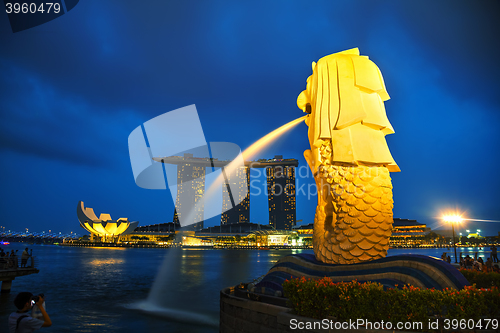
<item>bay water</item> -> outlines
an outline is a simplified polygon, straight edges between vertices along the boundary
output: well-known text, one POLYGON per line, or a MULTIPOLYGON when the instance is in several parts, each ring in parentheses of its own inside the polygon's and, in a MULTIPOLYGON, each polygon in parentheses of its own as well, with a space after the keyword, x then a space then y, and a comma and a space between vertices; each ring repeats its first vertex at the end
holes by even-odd
MULTIPOLYGON (((19 243, 2 246, 5 251, 16 250, 20 253, 26 247, 33 250, 40 273, 16 278, 12 283, 11 293, 0 295, 0 332, 8 332, 7 323, 9 314, 15 310, 13 299, 18 292, 29 291, 35 294, 44 293, 46 297, 46 307, 53 323, 52 327, 42 329, 43 332, 212 332, 218 332, 219 310, 219 294, 221 289, 244 282, 250 282, 266 273, 279 258, 292 253, 314 253, 310 250, 220 250, 193 248, 173 248, 169 249, 149 248, 92 248, 49 245, 32 245, 19 243)), ((408 253, 422 254, 440 257, 443 252, 452 253, 453 249, 390 249, 389 255, 408 253)))

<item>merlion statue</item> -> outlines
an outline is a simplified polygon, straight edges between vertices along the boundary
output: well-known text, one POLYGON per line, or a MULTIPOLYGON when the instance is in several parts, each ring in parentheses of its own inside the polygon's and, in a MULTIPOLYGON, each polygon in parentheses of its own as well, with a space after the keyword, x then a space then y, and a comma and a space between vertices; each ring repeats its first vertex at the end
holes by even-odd
POLYGON ((308 135, 311 148, 303 153, 313 173, 318 189, 318 202, 314 224, 313 246, 316 259, 325 263, 340 264, 348 264, 368 261, 385 257, 388 249, 393 220, 392 210, 393 206, 391 179, 389 173, 400 171, 389 150, 384 135, 395 133, 387 118, 383 102, 389 99, 382 76, 377 66, 366 56, 359 56, 359 50, 355 48, 323 57, 316 63, 312 64, 313 73, 307 80, 307 87, 299 96, 297 102, 299 108, 308 113, 305 123, 309 126, 308 135))

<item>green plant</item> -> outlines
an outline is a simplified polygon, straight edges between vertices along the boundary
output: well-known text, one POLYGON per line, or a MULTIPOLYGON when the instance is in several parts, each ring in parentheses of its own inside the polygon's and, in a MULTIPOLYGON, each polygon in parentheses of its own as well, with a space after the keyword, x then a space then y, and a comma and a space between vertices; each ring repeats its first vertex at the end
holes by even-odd
POLYGON ((422 289, 407 285, 400 289, 389 289, 385 290, 381 284, 372 282, 360 283, 356 281, 335 283, 328 277, 317 280, 303 278, 284 281, 283 288, 286 296, 295 313, 299 315, 319 319, 327 318, 329 316, 335 317, 340 321, 362 318, 371 321, 388 321, 393 323, 409 321, 418 322, 426 322, 429 317, 433 316, 462 319, 479 319, 482 315, 490 318, 500 316, 500 293, 498 287, 493 287, 488 290, 484 289, 479 289, 474 286, 466 287, 461 290, 453 290, 447 289, 442 291, 433 289, 422 289))
POLYGON ((460 271, 469 282, 471 284, 476 284, 477 287, 482 288, 489 288, 493 286, 500 288, 500 273, 492 272, 485 272, 468 269, 460 269, 460 271))

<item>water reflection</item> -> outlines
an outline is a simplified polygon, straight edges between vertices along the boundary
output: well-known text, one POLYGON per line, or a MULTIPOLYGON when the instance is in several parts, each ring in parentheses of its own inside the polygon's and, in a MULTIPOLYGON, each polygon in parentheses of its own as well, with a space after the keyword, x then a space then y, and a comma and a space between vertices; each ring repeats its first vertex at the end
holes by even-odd
MULTIPOLYGON (((313 253, 312 250, 223 250, 201 249, 156 249, 76 248, 49 246, 28 246, 33 247, 40 264, 40 273, 14 279, 10 295, 0 297, 0 317, 6 318, 14 310, 12 300, 19 291, 43 292, 47 297, 47 307, 54 324, 54 332, 96 333, 109 332, 131 333, 140 332, 176 332, 215 333, 219 330, 210 324, 219 321, 219 293, 221 289, 244 282, 250 282, 266 273, 279 258, 294 253, 313 253), (123 306, 132 303, 136 304, 136 308, 130 309, 123 306), (142 310, 138 311, 137 304, 144 303, 142 310)), ((426 254, 440 257, 445 248, 437 249, 401 249, 389 250, 389 255, 404 253, 426 254)), ((21 243, 8 248, 22 250, 28 245, 21 243)))
POLYGON ((92 266, 96 266, 96 268, 106 265, 114 265, 123 264, 125 261, 122 259, 112 258, 108 258, 106 259, 94 259, 88 262, 89 265, 92 266))

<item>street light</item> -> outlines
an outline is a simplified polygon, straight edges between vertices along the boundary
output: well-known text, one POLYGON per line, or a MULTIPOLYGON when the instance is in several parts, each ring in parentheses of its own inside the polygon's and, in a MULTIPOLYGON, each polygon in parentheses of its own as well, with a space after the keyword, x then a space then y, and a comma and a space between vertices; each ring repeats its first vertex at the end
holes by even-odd
POLYGON ((444 216, 443 219, 446 223, 447 222, 451 223, 452 227, 453 237, 453 242, 455 259, 455 263, 457 263, 457 259, 456 244, 455 240, 454 223, 460 223, 462 220, 463 219, 459 216, 456 215, 452 216, 444 216))

